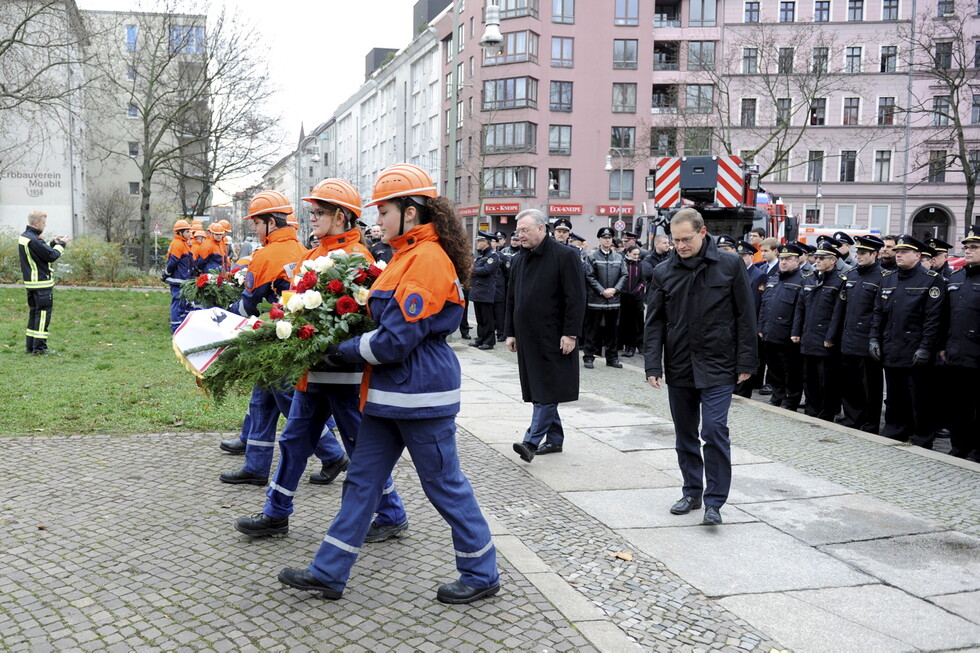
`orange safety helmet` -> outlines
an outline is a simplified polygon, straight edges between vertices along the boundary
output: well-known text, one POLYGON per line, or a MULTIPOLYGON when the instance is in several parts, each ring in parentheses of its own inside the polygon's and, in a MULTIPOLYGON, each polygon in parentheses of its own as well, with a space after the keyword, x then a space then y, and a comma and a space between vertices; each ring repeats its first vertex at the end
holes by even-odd
POLYGON ((288 216, 293 214, 293 209, 285 195, 277 191, 271 190, 267 190, 259 193, 252 199, 249 205, 249 213, 245 219, 250 219, 271 213, 282 213, 288 216))
POLYGON ((312 202, 321 201, 340 206, 351 210, 357 218, 361 216, 362 204, 360 196, 356 189, 347 181, 337 178, 328 178, 318 183, 312 190, 310 196, 301 198, 305 201, 312 202))
POLYGON ((191 229, 196 230, 203 230, 203 226, 201 222, 198 220, 194 220, 191 224, 191 229))
POLYGON ((183 219, 179 219, 173 224, 173 229, 174 233, 181 232, 179 231, 191 229, 192 227, 190 223, 183 219))
POLYGON ((411 164, 402 163, 390 166, 381 172, 374 185, 371 202, 367 206, 374 206, 398 197, 411 196, 423 196, 433 198, 438 197, 438 191, 429 174, 420 168, 411 164))
POLYGON ((299 223, 294 213, 291 213, 286 216, 286 225, 296 228, 299 228, 299 223))
POLYGON ((226 231, 225 227, 219 222, 215 222, 210 224, 207 230, 215 235, 223 235, 226 231))
POLYGON ((201 237, 206 237, 206 232, 202 230, 194 230, 192 234, 194 238, 201 237))
POLYGON ((232 226, 230 222, 227 219, 223 219, 218 221, 218 225, 219 224, 224 227, 226 231, 231 231, 232 226))

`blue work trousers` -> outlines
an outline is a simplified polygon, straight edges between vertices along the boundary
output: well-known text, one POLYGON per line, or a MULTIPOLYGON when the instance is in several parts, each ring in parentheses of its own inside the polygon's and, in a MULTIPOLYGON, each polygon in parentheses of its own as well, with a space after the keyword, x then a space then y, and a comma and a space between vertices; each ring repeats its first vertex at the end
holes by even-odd
MULTIPOLYGON (((344 448, 352 458, 356 439, 361 422, 359 407, 359 386, 350 384, 323 384, 309 383, 307 391, 295 391, 286 425, 279 439, 280 455, 279 465, 267 490, 267 500, 263 513, 274 518, 288 517, 293 511, 293 500, 310 455, 314 454, 326 464, 338 461, 344 454, 344 448), (331 416, 335 419, 344 443, 343 449, 332 433, 324 428, 331 416)), ((394 488, 390 474, 385 483, 384 493, 375 504, 378 524, 384 526, 401 523, 407 519, 403 503, 394 488)))
POLYGON ((538 447, 544 439, 546 443, 563 446, 564 432, 558 410, 558 404, 546 404, 534 402, 531 423, 524 436, 524 441, 538 447))
POLYGON ((727 500, 731 483, 731 447, 727 422, 734 384, 700 389, 696 388, 668 386, 668 396, 676 437, 675 447, 684 484, 683 495, 696 498, 703 496, 704 505, 721 508, 727 500), (700 439, 704 441, 702 458, 700 439))
POLYGON ((404 449, 408 449, 426 496, 451 528, 457 568, 464 583, 475 588, 491 587, 499 582, 495 550, 488 525, 481 512, 471 485, 461 470, 457 453, 455 416, 415 420, 395 419, 364 415, 357 440, 357 452, 347 473, 341 506, 309 568, 310 572, 328 587, 343 591, 371 523, 372 510, 382 495, 384 483, 404 449))
POLYGON ((244 471, 267 478, 270 473, 279 415, 288 415, 290 410, 291 392, 280 390, 270 392, 257 386, 253 390, 246 417, 249 428, 246 444, 244 471))

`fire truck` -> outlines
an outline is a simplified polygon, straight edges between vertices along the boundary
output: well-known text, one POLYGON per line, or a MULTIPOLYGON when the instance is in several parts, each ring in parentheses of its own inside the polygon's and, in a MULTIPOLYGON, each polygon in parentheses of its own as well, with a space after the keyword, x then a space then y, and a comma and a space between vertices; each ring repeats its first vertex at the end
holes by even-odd
POLYGON ((653 174, 646 178, 646 189, 655 209, 650 215, 650 235, 654 235, 659 227, 668 232, 670 218, 682 208, 695 208, 704 217, 708 232, 713 235, 728 234, 740 240, 753 228, 764 227, 767 235, 776 237, 783 241, 796 239, 798 228, 798 220, 786 214, 784 204, 761 188, 758 166, 745 164, 737 155, 714 155, 708 156, 664 157, 654 159, 653 174))

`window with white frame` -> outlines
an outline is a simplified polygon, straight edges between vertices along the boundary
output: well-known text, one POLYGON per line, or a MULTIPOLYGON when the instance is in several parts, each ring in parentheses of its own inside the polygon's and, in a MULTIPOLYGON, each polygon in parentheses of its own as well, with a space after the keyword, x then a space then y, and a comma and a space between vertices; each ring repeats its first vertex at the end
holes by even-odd
POLYGON ((850 46, 845 48, 845 61, 844 72, 855 74, 861 72, 862 46, 850 46))
POLYGON ((792 102, 791 98, 776 98, 776 112, 775 121, 777 127, 782 128, 789 126, 791 124, 792 112, 792 102))
POLYGON ((125 27, 125 33, 126 51, 137 51, 138 33, 138 26, 134 25, 129 25, 125 27))
POLYGON ((816 73, 827 73, 829 69, 829 47, 817 46, 812 49, 812 61, 811 72, 816 73))
POLYGON ((744 7, 744 16, 743 21, 746 23, 760 23, 760 2, 756 1, 746 1, 744 7))
POLYGON ((847 20, 851 22, 859 22, 864 20, 864 0, 848 0, 847 20))
POLYGON ((830 14, 831 4, 829 0, 817 0, 814 4, 814 13, 813 22, 830 22, 830 14))
POLYGON ((139 156, 139 143, 131 140, 128 144, 128 155, 135 158, 139 156))
POLYGON ((854 223, 856 211, 856 206, 852 204, 838 204, 836 210, 836 224, 841 225, 853 225, 854 223))
POLYGON ((894 45, 881 45, 880 66, 880 73, 895 73, 897 69, 897 63, 898 47, 894 45))
POLYGON ((778 47, 777 70, 778 74, 791 74, 794 68, 795 48, 791 47, 778 47))
POLYGON ((847 150, 842 150, 840 154, 840 171, 839 182, 854 182, 856 177, 857 151, 847 150))
POLYGON ((883 183, 891 181, 891 168, 892 152, 889 150, 876 150, 874 162, 874 181, 883 183))
POLYGON ((742 74, 758 74, 758 61, 759 57, 758 48, 750 47, 742 48, 742 74))
POLYGON ((756 127, 757 98, 741 98, 740 115, 740 126, 745 127, 756 127))
POLYGON ((791 165, 790 160, 789 151, 775 149, 774 162, 773 170, 770 176, 773 182, 787 182, 790 178, 789 173, 791 165))
POLYGON ((937 126, 948 126, 950 119, 950 106, 951 108, 950 95, 933 96, 932 117, 932 125, 937 126))
POLYGON ((808 152, 806 175, 806 181, 812 183, 823 182, 823 172, 825 153, 823 150, 812 150, 808 152))
POLYGON ((796 2, 794 1, 783 1, 779 3, 779 22, 784 23, 788 23, 795 22, 796 2))
POLYGON ((899 18, 899 0, 883 0, 882 7, 882 21, 897 21, 899 18))
POLYGON ((933 183, 941 183, 945 182, 945 176, 947 164, 947 150, 934 150, 929 152, 927 172, 927 181, 933 183))
POLYGON ((129 190, 129 195, 140 195, 140 182, 128 182, 129 190))
POLYGON ((879 125, 894 125, 895 107, 895 97, 880 97, 878 100, 877 123, 879 125))
POLYGON ((860 118, 860 98, 856 97, 845 97, 843 101, 843 105, 842 124, 846 126, 854 126, 859 124, 860 118))

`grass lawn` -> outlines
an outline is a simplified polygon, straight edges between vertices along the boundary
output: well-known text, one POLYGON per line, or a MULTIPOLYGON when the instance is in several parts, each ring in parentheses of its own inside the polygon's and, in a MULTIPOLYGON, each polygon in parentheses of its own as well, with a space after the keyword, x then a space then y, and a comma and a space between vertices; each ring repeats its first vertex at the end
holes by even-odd
POLYGON ((170 293, 117 290, 87 290, 56 287, 48 345, 58 355, 32 356, 25 354, 25 332, 28 313, 25 289, 0 287, 0 375, 0 435, 175 432, 179 431, 238 431, 247 406, 247 396, 231 396, 218 407, 197 387, 193 376, 179 363, 173 351, 168 324, 170 293))

